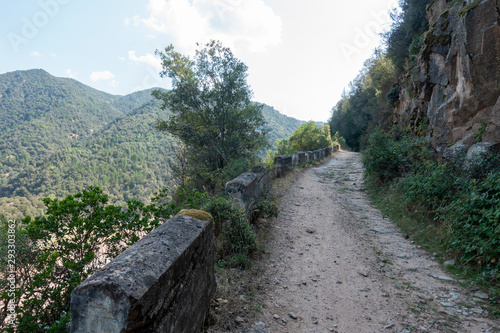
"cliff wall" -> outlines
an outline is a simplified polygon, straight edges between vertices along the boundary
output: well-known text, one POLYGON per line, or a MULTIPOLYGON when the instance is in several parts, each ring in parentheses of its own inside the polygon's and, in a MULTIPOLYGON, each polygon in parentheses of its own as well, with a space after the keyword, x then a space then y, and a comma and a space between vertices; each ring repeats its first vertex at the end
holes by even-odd
POLYGON ((474 146, 472 150, 477 151, 478 146, 488 150, 498 152, 500 139, 500 0, 458 1, 437 0, 428 7, 427 17, 431 27, 424 37, 422 50, 411 66, 407 76, 400 82, 401 91, 395 114, 395 122, 410 128, 419 135, 427 135, 436 151, 444 158, 454 158, 466 154, 474 146))

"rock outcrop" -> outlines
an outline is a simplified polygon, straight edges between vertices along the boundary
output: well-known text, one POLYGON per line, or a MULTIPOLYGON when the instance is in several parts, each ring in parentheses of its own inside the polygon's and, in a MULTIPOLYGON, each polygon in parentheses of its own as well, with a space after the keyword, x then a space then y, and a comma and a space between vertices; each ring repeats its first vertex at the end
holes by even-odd
MULTIPOLYGON (((476 144, 500 142, 500 0, 458 1, 437 0, 428 7, 427 16, 431 27, 425 36, 422 51, 411 66, 408 76, 401 83, 401 91, 399 103, 396 110, 396 122, 408 126, 419 135, 428 135, 434 148, 442 157, 453 158, 466 155, 468 150, 476 144)), ((487 146, 496 147, 493 143, 487 146)))

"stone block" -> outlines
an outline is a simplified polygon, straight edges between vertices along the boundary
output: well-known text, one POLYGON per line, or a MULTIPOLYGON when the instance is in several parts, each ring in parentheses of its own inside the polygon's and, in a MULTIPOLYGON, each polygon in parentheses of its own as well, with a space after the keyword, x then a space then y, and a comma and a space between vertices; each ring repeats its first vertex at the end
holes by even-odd
POLYGON ((73 291, 71 299, 71 333, 108 332, 158 332, 185 333, 198 332, 201 328, 204 318, 216 289, 216 284, 214 275, 215 251, 213 240, 213 222, 197 219, 190 216, 175 216, 144 237, 86 280, 73 291))

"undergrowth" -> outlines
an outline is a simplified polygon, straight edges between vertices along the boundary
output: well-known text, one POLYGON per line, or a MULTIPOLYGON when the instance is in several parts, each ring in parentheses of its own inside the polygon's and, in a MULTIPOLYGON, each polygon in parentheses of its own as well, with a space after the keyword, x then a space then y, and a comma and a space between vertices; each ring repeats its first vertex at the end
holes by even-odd
POLYGON ((456 266, 469 281, 488 290, 490 297, 490 304, 498 308, 500 275, 500 171, 498 155, 486 155, 471 161, 460 160, 441 162, 433 160, 430 146, 424 139, 397 132, 387 133, 377 129, 370 137, 362 158, 366 173, 366 181, 370 195, 382 211, 397 223, 401 229, 429 250, 440 253, 443 258, 453 258, 457 262, 456 266))

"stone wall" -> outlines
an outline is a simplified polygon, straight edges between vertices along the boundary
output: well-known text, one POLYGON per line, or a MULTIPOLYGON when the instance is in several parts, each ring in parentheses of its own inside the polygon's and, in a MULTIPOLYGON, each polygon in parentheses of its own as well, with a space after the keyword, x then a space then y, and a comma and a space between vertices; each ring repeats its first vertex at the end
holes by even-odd
POLYGON ((250 220, 251 205, 259 198, 260 194, 268 189, 271 185, 271 171, 269 164, 265 163, 262 163, 252 168, 251 172, 246 172, 234 179, 228 182, 225 187, 225 191, 236 205, 247 213, 247 218, 250 220))
POLYGON ((274 161, 274 169, 271 170, 268 164, 264 163, 253 168, 251 172, 244 173, 226 184, 225 191, 236 205, 246 212, 247 219, 251 220, 252 205, 260 196, 263 192, 271 186, 271 175, 276 178, 282 177, 296 166, 300 166, 312 161, 318 161, 329 156, 340 149, 340 145, 336 145, 330 148, 326 148, 310 152, 296 152, 291 155, 284 155, 276 157, 274 161))
POLYGON ((205 212, 195 211, 189 214, 198 217, 184 216, 177 216, 169 220, 134 244, 100 270, 95 273, 73 291, 71 299, 71 333, 106 332, 199 332, 216 287, 214 274, 215 252, 213 241, 213 224, 209 215, 205 212), (202 219, 208 217, 209 221, 202 219))

